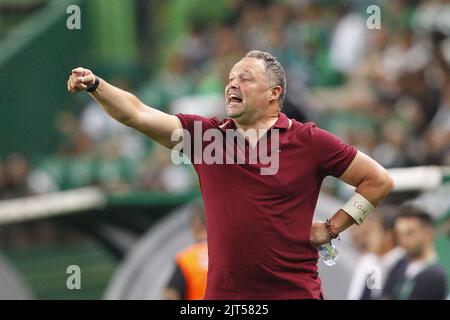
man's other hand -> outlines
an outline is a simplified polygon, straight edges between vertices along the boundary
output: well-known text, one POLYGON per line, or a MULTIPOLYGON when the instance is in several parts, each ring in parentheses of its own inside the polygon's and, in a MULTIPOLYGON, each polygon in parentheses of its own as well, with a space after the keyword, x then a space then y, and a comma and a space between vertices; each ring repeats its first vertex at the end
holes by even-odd
POLYGON ((312 226, 310 240, 313 245, 318 246, 327 243, 332 239, 327 230, 325 222, 321 221, 313 221, 312 226))

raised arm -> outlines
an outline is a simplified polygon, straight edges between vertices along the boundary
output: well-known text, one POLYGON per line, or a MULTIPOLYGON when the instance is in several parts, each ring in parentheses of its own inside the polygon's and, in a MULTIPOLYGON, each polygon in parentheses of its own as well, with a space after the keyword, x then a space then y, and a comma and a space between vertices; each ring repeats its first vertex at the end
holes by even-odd
MULTIPOLYGON (((168 148, 172 148, 178 141, 171 141, 172 132, 177 128, 181 128, 181 124, 176 116, 170 115, 158 110, 145 105, 134 95, 110 84, 101 78, 99 84, 95 92, 89 94, 112 118, 125 125, 135 129, 146 135, 158 143, 168 148)), ((80 68, 73 69, 67 83, 67 90, 72 93, 85 90, 95 84, 96 77, 91 70, 79 67, 80 68)))
MULTIPOLYGON (((362 152, 358 151, 355 159, 343 175, 338 179, 357 188, 355 192, 362 196, 366 199, 375 207, 390 193, 393 188, 393 181, 388 172, 374 160, 362 152)), ((341 209, 330 219, 330 224, 332 231, 337 235, 352 225, 357 221, 345 211, 341 209)), ((330 241, 331 237, 328 232, 324 222, 314 221, 311 236, 311 240, 314 244, 319 245, 330 241)))

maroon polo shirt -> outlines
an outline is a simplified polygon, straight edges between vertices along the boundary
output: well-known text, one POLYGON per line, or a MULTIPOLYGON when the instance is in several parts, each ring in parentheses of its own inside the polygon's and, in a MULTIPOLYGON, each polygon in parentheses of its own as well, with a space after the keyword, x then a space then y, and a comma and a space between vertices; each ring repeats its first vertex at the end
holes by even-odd
MULTIPOLYGON (((205 299, 318 299, 322 297, 321 283, 317 269, 318 254, 317 249, 310 243, 310 235, 313 216, 322 182, 327 175, 338 177, 349 167, 357 152, 355 148, 344 143, 334 135, 317 127, 314 123, 301 123, 293 119, 290 127, 288 117, 280 112, 279 117, 272 129, 278 129, 279 137, 279 147, 271 151, 279 153, 279 169, 275 175, 262 175, 260 169, 264 164, 247 161, 243 164, 218 164, 194 163, 194 167, 198 175, 206 214, 209 261, 208 279, 205 299)), ((190 133, 192 151, 194 141, 194 122, 202 123, 202 134, 208 129, 215 128, 224 136, 227 129, 236 129, 234 122, 228 118, 221 122, 215 118, 205 118, 197 115, 177 114, 183 127, 190 133)), ((202 142, 202 150, 212 142, 202 142)), ((245 144, 245 155, 248 156, 249 146, 245 144)), ((269 130, 267 134, 269 139, 273 131, 269 130)), ((225 154, 226 141, 223 145, 225 154)))

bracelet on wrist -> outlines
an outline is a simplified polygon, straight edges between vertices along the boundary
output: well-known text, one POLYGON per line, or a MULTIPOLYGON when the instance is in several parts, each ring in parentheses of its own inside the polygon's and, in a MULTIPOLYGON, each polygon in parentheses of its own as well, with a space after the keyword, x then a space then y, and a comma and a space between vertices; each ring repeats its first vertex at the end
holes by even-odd
POLYGON ((100 82, 100 79, 97 75, 95 78, 95 81, 93 85, 89 86, 86 90, 87 92, 92 93, 96 91, 98 87, 100 82))
POLYGON ((331 220, 329 219, 327 219, 325 223, 325 225, 329 234, 330 235, 332 239, 336 239, 340 240, 340 236, 339 233, 337 234, 333 232, 331 225, 331 220))

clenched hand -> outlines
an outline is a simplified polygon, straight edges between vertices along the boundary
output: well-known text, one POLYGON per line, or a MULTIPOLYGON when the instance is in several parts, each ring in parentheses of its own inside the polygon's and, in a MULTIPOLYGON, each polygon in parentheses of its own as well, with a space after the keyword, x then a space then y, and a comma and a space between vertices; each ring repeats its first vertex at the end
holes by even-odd
POLYGON ((67 83, 67 90, 71 93, 82 91, 93 85, 95 82, 96 77, 95 76, 92 72, 91 70, 80 67, 79 67, 72 70, 68 80, 67 83))
POLYGON ((318 246, 327 243, 332 239, 328 232, 324 221, 313 221, 312 226, 310 238, 311 243, 315 246, 318 246))

